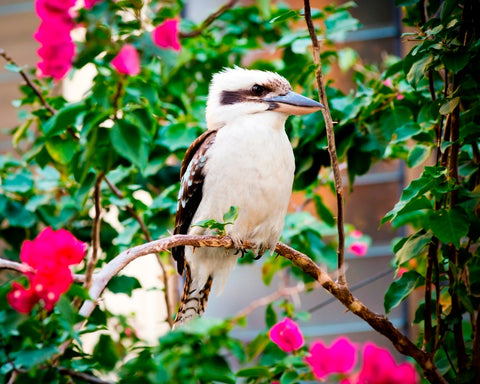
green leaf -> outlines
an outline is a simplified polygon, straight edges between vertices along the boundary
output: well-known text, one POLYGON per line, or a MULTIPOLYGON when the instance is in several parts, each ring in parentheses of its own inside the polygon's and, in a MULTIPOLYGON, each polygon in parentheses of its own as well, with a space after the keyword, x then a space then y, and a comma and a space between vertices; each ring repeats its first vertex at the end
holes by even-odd
POLYGON ((278 16, 270 20, 270 23, 275 23, 290 19, 290 18, 295 19, 299 18, 298 12, 293 10, 288 10, 290 11, 285 12, 278 16))
POLYGON ((21 72, 23 68, 18 66, 18 65, 12 63, 8 63, 6 64, 5 65, 5 69, 11 72, 18 73, 20 73, 21 72))
POLYGON ((420 59, 416 59, 413 63, 410 69, 407 74, 407 81, 414 86, 416 86, 420 80, 424 78, 427 68, 433 60, 431 56, 427 54, 420 59))
POLYGON ((395 260, 395 265, 400 265, 406 262, 412 258, 422 253, 431 240, 434 235, 430 232, 422 234, 417 233, 413 235, 409 236, 400 249, 395 251, 396 255, 395 260))
POLYGON ((196 139, 199 133, 197 129, 189 128, 183 123, 178 123, 164 126, 160 129, 156 143, 161 145, 167 148, 171 151, 175 151, 184 148, 188 148, 192 142, 196 139))
POLYGON ((225 224, 233 224, 238 217, 239 209, 238 207, 232 206, 231 206, 228 212, 227 212, 223 215, 223 219, 225 224))
POLYGON ((48 136, 52 136, 57 135, 66 131, 68 127, 72 127, 76 124, 77 120, 83 111, 87 108, 84 101, 80 101, 80 102, 68 104, 61 109, 45 123, 41 127, 43 132, 48 136))
POLYGON ((313 201, 315 206, 316 212, 321 219, 328 225, 333 227, 336 223, 336 220, 333 214, 329 208, 325 205, 321 196, 317 194, 316 193, 313 197, 313 201))
POLYGON ((290 384, 297 383, 298 381, 299 376, 297 372, 292 370, 290 370, 283 373, 280 379, 280 384, 290 384))
POLYGON ((447 69, 451 70, 455 73, 457 73, 461 70, 469 63, 470 59, 470 55, 466 53, 460 53, 456 52, 455 54, 445 54, 443 57, 443 61, 447 69))
POLYGON ((454 110, 458 105, 460 101, 460 97, 456 97, 447 101, 443 104, 442 105, 439 110, 439 113, 443 115, 447 115, 453 112, 454 110))
POLYGON ((9 222, 11 226, 18 227, 27 228, 31 227, 35 224, 36 220, 35 215, 28 211, 24 205, 19 203, 15 201, 8 201, 5 209, 2 214, 9 222))
POLYGON ((417 287, 424 284, 424 278, 419 274, 415 271, 408 271, 403 274, 400 278, 392 283, 389 287, 385 295, 384 300, 384 306, 386 314, 390 313, 390 311, 401 303, 405 298, 409 296, 412 291, 417 287))
POLYGON ((255 367, 250 367, 239 370, 236 374, 237 377, 244 377, 249 378, 262 377, 269 378, 272 376, 268 367, 260 366, 253 366, 255 367))
POLYGON ((401 6, 409 6, 417 4, 420 0, 395 0, 395 5, 400 7, 401 6))
POLYGON ((433 147, 424 145, 418 144, 414 146, 414 147, 410 152, 407 159, 407 165, 411 168, 415 167, 422 164, 423 163, 428 159, 431 153, 432 148, 433 147))
POLYGON ((446 243, 451 243, 458 248, 460 245, 460 239, 468 234, 469 226, 469 220, 467 215, 463 210, 459 209, 446 210, 442 209, 432 214, 430 218, 430 227, 439 240, 446 243))
POLYGON ((76 151, 79 146, 77 142, 70 138, 65 139, 59 136, 55 136, 47 139, 45 146, 49 154, 53 160, 61 164, 69 164, 75 155, 76 151))
POLYGON ((148 136, 137 126, 123 120, 118 120, 110 130, 110 136, 113 147, 119 155, 127 159, 141 170, 146 167, 148 156, 148 136))
POLYGON ((264 19, 270 19, 271 15, 271 0, 258 0, 258 2, 257 3, 261 14, 264 19))
POLYGON ((5 191, 15 193, 25 193, 29 191, 33 188, 34 182, 31 175, 24 172, 8 175, 2 180, 2 187, 5 191))
POLYGON ((343 41, 346 39, 347 33, 358 29, 360 25, 357 19, 353 18, 349 11, 343 10, 345 11, 336 12, 328 16, 325 20, 326 32, 327 38, 328 38, 334 41, 343 41))
POLYGON ((140 282, 134 277, 123 275, 115 276, 109 281, 107 287, 110 291, 114 293, 122 293, 127 294, 130 298, 134 289, 141 288, 140 282))
POLYGON ((105 334, 101 334, 99 339, 93 351, 93 358, 103 369, 107 370, 111 370, 114 368, 121 356, 120 354, 119 347, 112 339, 109 335, 105 334))
POLYGON ((270 342, 270 340, 269 336, 263 333, 259 333, 247 346, 247 355, 249 360, 253 359, 264 351, 267 346, 270 342))
POLYGON ((270 328, 277 323, 277 315, 273 307, 273 303, 271 303, 266 307, 265 316, 265 322, 268 328, 270 328))
POLYGON ((427 192, 434 192, 440 194, 447 192, 448 186, 444 186, 446 179, 446 170, 442 167, 425 167, 424 171, 418 179, 412 181, 403 191, 400 200, 391 211, 387 213, 380 223, 383 224, 388 221, 393 221, 403 210, 407 209, 409 205, 413 201, 427 192))
POLYGON ((196 223, 191 226, 196 226, 212 230, 220 234, 225 234, 225 227, 234 223, 234 222, 238 216, 238 211, 239 211, 238 207, 231 206, 228 212, 226 212, 223 216, 224 223, 213 219, 206 219, 196 223))
POLYGON ((46 362, 55 355, 58 351, 55 346, 48 346, 35 350, 27 349, 12 353, 11 356, 13 358, 15 367, 20 368, 24 368, 28 370, 33 367, 37 366, 46 362))
POLYGON ((202 382, 215 382, 231 384, 235 384, 235 378, 233 373, 227 363, 222 357, 218 356, 211 356, 202 359, 198 375, 198 379, 202 382))
POLYGON ((279 259, 275 258, 269 258, 263 263, 262 268, 262 280, 264 284, 268 286, 270 285, 272 280, 276 273, 278 271, 282 268, 282 264, 279 259))
POLYGON ((338 51, 338 63, 341 70, 345 72, 347 71, 355 65, 358 60, 358 53, 354 50, 351 48, 347 47, 338 51))

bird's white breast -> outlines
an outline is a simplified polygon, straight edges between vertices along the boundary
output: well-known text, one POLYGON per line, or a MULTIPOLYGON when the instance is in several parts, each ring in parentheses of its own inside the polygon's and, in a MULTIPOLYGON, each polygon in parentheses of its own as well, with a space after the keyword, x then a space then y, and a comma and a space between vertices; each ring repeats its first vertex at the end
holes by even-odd
POLYGON ((203 188, 203 197, 194 219, 200 220, 210 218, 221 220, 223 215, 232 206, 239 207, 239 216, 232 228, 228 228, 228 234, 240 239, 255 242, 267 242, 270 248, 275 246, 282 229, 285 215, 291 193, 294 173, 294 160, 292 148, 284 129, 285 115, 269 112, 245 116, 222 128, 218 132, 213 147, 209 153, 205 171, 206 175, 203 188))

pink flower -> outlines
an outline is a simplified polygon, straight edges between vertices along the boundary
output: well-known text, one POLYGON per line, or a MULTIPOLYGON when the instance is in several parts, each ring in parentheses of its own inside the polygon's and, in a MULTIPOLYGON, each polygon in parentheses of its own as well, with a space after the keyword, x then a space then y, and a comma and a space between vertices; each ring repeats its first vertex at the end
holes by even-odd
POLYGON ((405 267, 400 267, 397 272, 397 277, 401 277, 404 273, 409 271, 410 270, 405 267))
POLYGON ((158 46, 162 48, 170 48, 176 51, 180 51, 181 47, 178 34, 179 30, 178 26, 180 22, 176 19, 167 19, 160 25, 155 28, 152 32, 152 39, 154 43, 158 46))
POLYGON ((94 5, 100 1, 101 0, 84 0, 85 9, 89 10, 89 9, 93 8, 94 5))
POLYGON ((130 44, 125 44, 111 62, 112 66, 120 73, 135 76, 140 73, 140 62, 138 53, 134 46, 130 44))
POLYGON ((363 233, 359 230, 353 230, 350 234, 350 236, 356 239, 360 239, 363 235, 363 233))
POLYGON ((403 100, 404 99, 404 95, 402 94, 398 94, 396 97, 397 100, 403 100))
POLYGON ((12 286, 12 290, 7 294, 7 299, 10 305, 17 311, 21 313, 28 314, 32 309, 38 300, 33 289, 27 289, 17 282, 13 282, 12 286))
POLYGON ((357 384, 418 384, 418 378, 414 367, 409 363, 396 364, 393 357, 388 350, 379 347, 372 343, 368 343, 364 346, 363 353, 363 365, 358 377, 357 384))
POLYGON ((276 324, 271 328, 269 332, 270 338, 279 348, 286 352, 291 352, 300 348, 304 345, 304 340, 303 336, 299 327, 295 322, 288 318, 285 318, 284 320, 276 324))
POLYGON ((42 21, 38 29, 34 34, 34 38, 41 43, 41 48, 36 52, 41 60, 37 63, 38 77, 52 76, 55 80, 61 80, 71 68, 75 51, 75 46, 71 38, 70 33, 74 25, 70 12, 72 8, 75 4, 76 0, 35 0, 35 9, 37 14, 42 21))
POLYGON ((385 86, 390 87, 394 84, 393 83, 391 79, 389 78, 386 79, 382 82, 385 86))
POLYGON ((20 260, 37 270, 41 270, 53 268, 59 265, 70 265, 77 264, 82 261, 86 250, 86 244, 75 238, 69 231, 62 229, 55 231, 47 227, 32 241, 27 240, 23 243, 20 254, 20 260))
POLYGON ((332 342, 331 346, 327 347, 320 341, 314 342, 310 348, 310 354, 305 359, 310 366, 316 378, 321 380, 333 373, 348 373, 354 368, 357 358, 355 345, 349 341, 346 337, 341 336, 332 342))
POLYGON ((69 232, 62 229, 55 231, 48 227, 41 232, 33 241, 26 240, 22 245, 20 256, 21 261, 33 268, 35 272, 26 272, 30 285, 28 289, 17 283, 13 283, 12 290, 7 296, 10 305, 19 312, 29 313, 37 302, 42 301, 47 310, 52 310, 61 295, 68 290, 74 279, 68 265, 77 264, 83 260, 86 250, 86 244, 78 240, 69 232))
POLYGON ((359 257, 365 256, 367 252, 368 248, 368 244, 364 242, 358 241, 354 241, 348 248, 349 251, 355 255, 359 257))

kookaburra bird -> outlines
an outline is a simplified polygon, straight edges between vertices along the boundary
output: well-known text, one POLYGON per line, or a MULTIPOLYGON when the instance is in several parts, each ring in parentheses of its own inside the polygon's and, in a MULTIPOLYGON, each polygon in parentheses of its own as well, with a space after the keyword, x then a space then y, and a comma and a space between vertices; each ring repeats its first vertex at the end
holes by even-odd
POLYGON ((186 280, 175 324, 181 324, 203 313, 213 281, 222 289, 230 269, 235 265, 239 250, 243 251, 243 241, 255 245, 254 253, 260 256, 267 250, 273 251, 281 234, 292 189, 295 165, 292 148, 285 131, 285 121, 289 115, 301 115, 318 111, 324 105, 295 93, 286 79, 275 73, 236 67, 215 74, 210 85, 206 111, 207 131, 197 138, 188 149, 181 166, 181 181, 174 233, 198 235, 209 234, 207 229, 193 225, 203 220, 211 219, 222 221, 223 216, 232 206, 238 208, 238 216, 234 223, 225 227, 226 233, 233 241, 237 249, 179 247, 173 248, 172 252, 179 274, 186 272, 186 280))

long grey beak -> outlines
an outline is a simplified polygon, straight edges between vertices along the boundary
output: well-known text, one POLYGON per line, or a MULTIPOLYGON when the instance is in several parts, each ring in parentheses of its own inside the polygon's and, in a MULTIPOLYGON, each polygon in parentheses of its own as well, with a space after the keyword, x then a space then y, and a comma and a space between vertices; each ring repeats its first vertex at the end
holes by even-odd
POLYGON ((323 104, 301 95, 290 90, 287 94, 263 99, 264 101, 269 103, 269 110, 273 110, 286 113, 292 115, 302 115, 311 113, 319 110, 325 108, 323 104))

